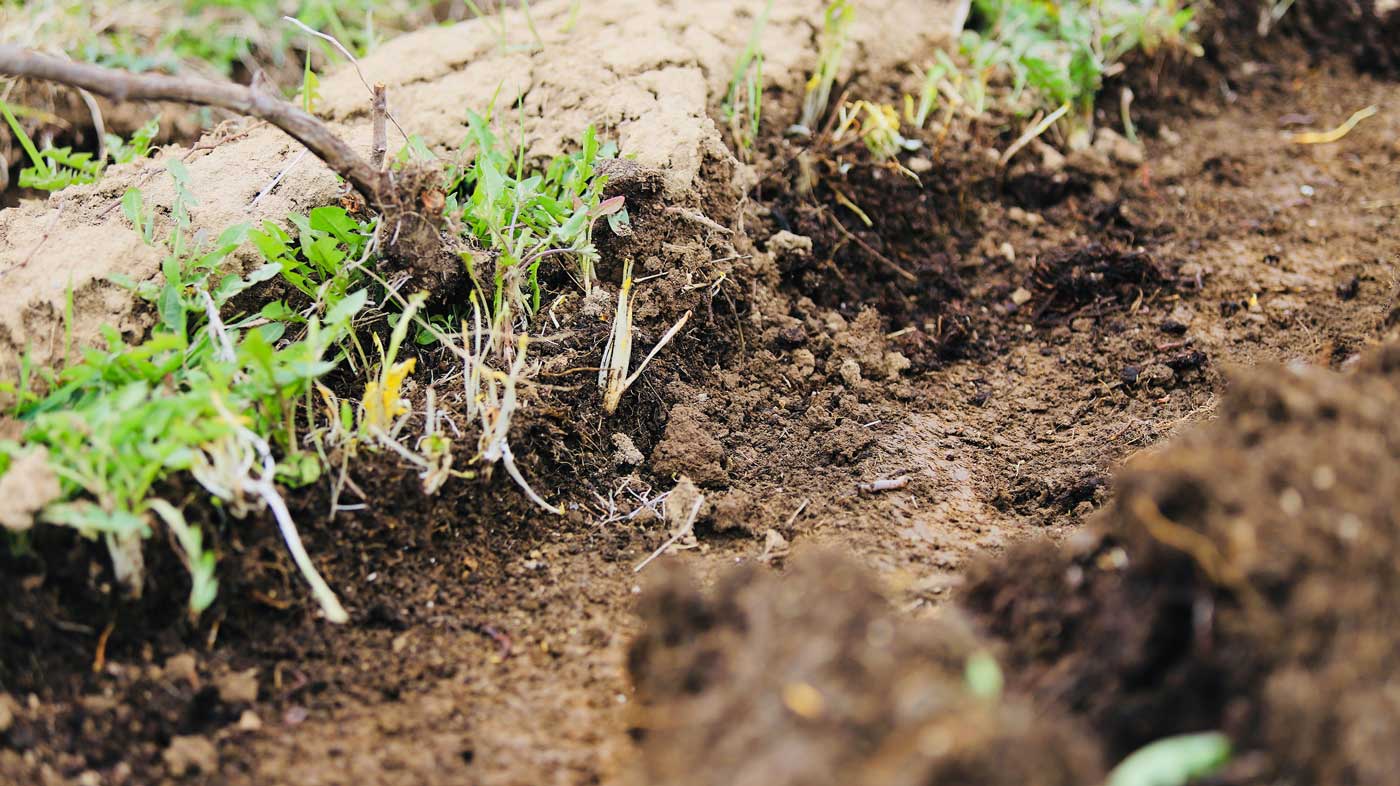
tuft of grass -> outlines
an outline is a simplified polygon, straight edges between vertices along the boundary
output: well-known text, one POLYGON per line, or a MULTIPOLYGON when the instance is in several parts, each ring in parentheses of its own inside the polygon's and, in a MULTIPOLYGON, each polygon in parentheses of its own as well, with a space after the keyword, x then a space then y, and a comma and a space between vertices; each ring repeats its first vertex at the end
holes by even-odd
POLYGON ((750 160, 760 130, 764 84, 763 73, 764 56, 761 50, 761 40, 772 6, 772 0, 768 0, 755 23, 746 46, 737 61, 721 109, 740 155, 746 161, 750 160))
POLYGON ((1165 49, 1182 49, 1198 54, 1200 50, 1191 40, 1197 5, 1187 0, 1080 0, 1052 3, 1041 0, 974 0, 980 30, 965 31, 960 46, 972 72, 963 91, 974 117, 985 112, 989 80, 1001 74, 1010 82, 1010 104, 1017 104, 1026 90, 1032 92, 1032 108, 1048 111, 1063 106, 1070 107, 1063 117, 1071 147, 1084 147, 1092 140, 1094 103, 1107 78, 1122 72, 1124 57, 1135 50, 1151 55, 1165 49))
POLYGON ((802 112, 798 123, 794 128, 797 132, 809 135, 815 132, 820 120, 825 116, 830 103, 831 93, 841 65, 855 15, 855 7, 850 0, 831 0, 824 11, 822 31, 820 35, 817 66, 806 84, 802 112))
POLYGON ((158 120, 152 119, 126 141, 116 134, 105 135, 106 157, 95 160, 90 152, 75 152, 69 147, 46 147, 43 151, 38 150, 9 105, 0 99, 0 113, 31 162, 29 167, 21 168, 18 181, 20 187, 48 191, 56 191, 72 185, 97 182, 108 163, 126 163, 146 155, 158 131, 158 120))
MULTIPOLYGON (((269 263, 244 276, 220 273, 227 258, 248 238, 247 226, 232 227, 211 243, 191 231, 189 208, 195 204, 182 164, 176 159, 168 163, 176 193, 160 282, 117 281, 154 303, 160 320, 151 336, 137 345, 126 345, 115 330, 105 328, 106 347, 82 349, 78 360, 51 377, 48 395, 21 397, 13 413, 24 425, 23 444, 47 449, 49 465, 61 480, 63 498, 44 509, 42 519, 106 542, 116 576, 132 593, 139 594, 144 581, 140 544, 160 523, 167 527, 191 575, 190 612, 197 615, 215 599, 214 556, 205 548, 202 533, 156 491, 162 481, 177 473, 187 473, 239 517, 260 507, 271 507, 298 563, 332 621, 347 618, 305 555, 274 481, 297 486, 315 478, 298 459, 296 427, 313 384, 340 363, 353 318, 364 298, 347 298, 323 315, 298 320, 269 308, 260 313, 224 315, 235 296, 283 273, 281 264, 269 263), (273 458, 274 443, 284 458, 273 458)), ((134 189, 123 200, 124 211, 147 242, 154 242, 154 219, 134 189)))
MULTIPOLYGON (((518 144, 502 144, 484 117, 468 113, 469 132, 456 158, 439 161, 419 140, 409 139, 393 166, 440 166, 445 172, 444 220, 470 250, 463 259, 476 284, 468 303, 425 314, 426 294, 402 295, 376 272, 383 226, 377 217, 363 219, 333 205, 290 216, 291 231, 269 222, 257 229, 235 225, 213 238, 195 230, 190 211, 198 205, 182 162, 167 162, 175 196, 167 215, 150 207, 137 189, 123 195, 122 211, 143 241, 164 251, 158 279, 112 279, 151 303, 158 321, 149 338, 128 345, 115 330, 104 330, 105 347, 72 349, 73 359, 59 372, 42 372, 48 393, 31 392, 32 369, 25 361, 11 414, 23 424, 23 443, 0 443, 0 472, 15 457, 41 447, 61 486, 61 496, 42 510, 41 520, 105 542, 118 580, 133 594, 145 586, 143 543, 162 527, 190 573, 189 613, 201 613, 217 596, 216 556, 204 531, 164 494, 172 477, 189 477, 235 519, 262 512, 270 516, 327 620, 342 622, 349 616, 306 552, 283 493, 323 479, 332 487, 332 513, 347 482, 348 461, 362 453, 391 453, 418 468, 425 493, 434 493, 449 477, 472 477, 499 464, 530 499, 550 513, 563 514, 530 486, 514 460, 509 437, 522 403, 520 393, 540 368, 529 360, 530 336, 546 329, 540 313, 543 298, 577 296, 545 291, 540 270, 559 264, 586 294, 597 285, 595 227, 604 219, 619 236, 632 232, 624 198, 604 198, 599 163, 617 152, 587 128, 576 150, 536 169, 526 162, 523 120, 518 144), (481 426, 475 453, 462 460, 444 425, 463 437, 438 408, 433 384, 419 398, 407 381, 417 364, 409 337, 419 344, 436 344, 462 358, 467 420, 481 426), (225 272, 231 255, 250 242, 265 262, 244 275, 225 272), (287 296, 247 311, 245 292, 277 279, 287 296), (322 380, 344 366, 339 382, 363 385, 358 404, 338 398, 322 380), (381 319, 390 325, 387 347, 366 326, 381 319)), ((687 322, 682 319, 630 370, 631 313, 629 270, 613 331, 629 348, 604 359, 620 372, 604 386, 604 411, 611 412, 648 364, 687 322)))
POLYGON ((262 70, 290 77, 289 69, 299 65, 306 50, 325 58, 333 53, 320 42, 303 47, 304 39, 278 23, 282 16, 292 15, 317 31, 334 36, 358 56, 367 53, 388 33, 413 29, 437 22, 432 1, 424 0, 165 0, 136 4, 115 0, 0 0, 0 38, 47 51, 63 52, 77 59, 130 70, 205 71, 228 76, 262 70))
POLYGON ((447 214, 460 222, 466 236, 494 255, 494 282, 489 293, 478 284, 498 328, 512 323, 517 316, 527 321, 539 308, 541 296, 538 280, 540 264, 555 256, 574 260, 578 284, 587 294, 593 286, 598 252, 591 239, 596 223, 604 218, 619 226, 628 219, 622 197, 603 200, 602 191, 607 179, 596 175, 598 161, 616 156, 616 145, 600 143, 592 126, 585 130, 577 152, 555 158, 543 172, 526 172, 523 143, 507 153, 483 116, 468 112, 468 134, 461 154, 471 157, 469 166, 448 168, 447 214))

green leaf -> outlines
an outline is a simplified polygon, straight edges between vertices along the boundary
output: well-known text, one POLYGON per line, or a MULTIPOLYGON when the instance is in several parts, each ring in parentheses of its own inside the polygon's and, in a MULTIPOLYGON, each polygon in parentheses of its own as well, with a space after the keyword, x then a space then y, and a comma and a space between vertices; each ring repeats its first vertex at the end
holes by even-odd
POLYGON ((150 533, 144 519, 128 511, 120 510, 106 511, 90 501, 76 501, 78 502, 52 504, 43 511, 42 518, 46 522, 68 526, 78 530, 80 534, 90 538, 100 535, 111 535, 117 537, 146 536, 150 533))
POLYGON ((277 480, 293 488, 303 487, 315 482, 321 475, 322 468, 318 458, 315 454, 302 451, 289 454, 278 461, 276 469, 277 480))
POLYGON ((147 506, 156 513, 172 532, 183 553, 191 578, 191 588, 188 605, 192 615, 197 616, 212 604, 217 594, 218 583, 215 574, 215 555, 203 548, 202 532, 196 527, 190 527, 182 512, 163 499, 154 498, 147 501, 147 506))
POLYGON ((270 302, 264 305, 259 314, 262 318, 277 322, 289 320, 297 316, 284 302, 279 300, 270 302))
POLYGON ((29 136, 24 130, 6 102, 0 99, 0 113, 6 120, 12 132, 30 159, 34 168, 44 175, 49 175, 44 159, 38 152, 29 136))
POLYGON ((250 232, 250 236, 258 250, 268 262, 279 262, 291 255, 290 236, 278 226, 269 221, 264 223, 262 230, 250 232))
POLYGON ((364 306, 368 299, 368 290, 362 289, 348 295, 328 309, 325 316, 325 323, 329 326, 337 326, 348 323, 364 306))
POLYGON ((148 245, 153 242, 152 229, 148 229, 148 224, 145 218, 143 194, 137 188, 128 188, 122 199, 122 210, 124 215, 143 238, 148 245))
POLYGON ((609 226, 613 233, 619 237, 630 237, 633 233, 630 221, 630 216, 627 210, 624 208, 619 211, 608 215, 607 219, 609 226))
POLYGON ((262 329, 268 326, 261 326, 261 328, 248 331, 239 347, 239 354, 244 361, 245 365, 255 365, 267 369, 272 365, 273 353, 273 348, 262 329))
POLYGON ((286 324, 279 322, 276 322, 258 326, 251 332, 258 336, 260 340, 270 345, 274 344, 284 336, 286 328, 286 324))
POLYGON ((320 99, 319 86, 319 78, 311 68, 311 51, 308 47, 305 59, 301 97, 302 109, 309 114, 315 112, 316 106, 320 99))
POLYGON ((354 244, 363 239, 359 233, 360 225, 342 208, 338 206, 323 206, 311 210, 309 214, 309 226, 314 230, 327 232, 343 243, 354 244))
POLYGON ((1184 786, 1192 781, 1215 772, 1229 760, 1231 753, 1231 742, 1222 732, 1206 732, 1174 736, 1156 741, 1129 755, 1108 776, 1105 786, 1184 786))
POLYGON ((303 237, 303 250, 308 260, 316 264, 319 269, 329 275, 336 273, 347 256, 339 248, 334 238, 322 236, 308 243, 303 237))
POLYGON ((187 312, 179 291, 175 286, 168 284, 162 289, 159 300, 158 309, 163 323, 168 330, 176 335, 183 336, 187 334, 187 312))
POLYGON ((259 267, 247 275, 244 280, 251 285, 255 285, 272 279, 279 275, 282 271, 282 265, 278 263, 270 263, 259 267))
POLYGON ((965 680, 970 694, 985 699, 996 699, 1001 695, 1004 683, 1002 672, 994 656, 985 651, 979 651, 968 658, 965 667, 965 680))

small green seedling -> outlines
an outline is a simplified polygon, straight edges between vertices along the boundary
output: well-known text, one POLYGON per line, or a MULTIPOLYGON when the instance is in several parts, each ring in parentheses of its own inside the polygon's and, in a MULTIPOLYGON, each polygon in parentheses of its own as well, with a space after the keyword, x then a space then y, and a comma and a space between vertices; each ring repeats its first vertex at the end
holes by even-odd
MULTIPOLYGON (((108 158, 94 158, 92 153, 73 151, 71 147, 49 147, 40 152, 21 125, 9 105, 0 99, 0 112, 32 164, 20 170, 18 181, 19 187, 47 191, 57 191, 72 185, 93 183, 97 181, 108 164, 108 158)), ((119 136, 111 134, 105 136, 106 154, 113 163, 126 163, 147 154, 152 140, 158 131, 157 121, 152 120, 136 132, 129 141, 124 142, 119 136)))
POLYGON ((764 58, 761 49, 761 38, 771 11, 772 0, 768 0, 756 21, 745 49, 739 57, 722 106, 722 112, 728 124, 740 156, 746 161, 750 160, 760 130, 764 84, 763 75, 764 58))
POLYGON ((855 15, 855 8, 850 0, 832 0, 825 9, 819 47, 817 66, 806 85, 800 120, 793 130, 799 133, 809 135, 814 133, 829 107, 832 90, 841 65, 855 15))
POLYGON ((964 680, 970 693, 980 699, 995 700, 1001 696, 1004 686, 1004 677, 995 657, 987 651, 978 651, 969 657, 965 666, 964 680))
POLYGON ((1030 90, 1036 98, 1031 111, 1070 106, 1061 119, 1071 147, 1085 147, 1092 140, 1094 102, 1106 79, 1123 71, 1122 57, 1138 49, 1150 55, 1164 48, 1183 49, 1199 56, 1201 49, 1189 39, 1196 15, 1195 4, 1179 0, 1072 0, 1054 4, 1031 0, 975 0, 974 6, 983 24, 981 31, 966 30, 960 46, 969 60, 973 74, 965 91, 975 116, 985 111, 986 89, 991 77, 1003 73, 1010 79, 1012 105, 1017 103, 1024 91, 1030 90))
POLYGON ((905 120, 914 128, 924 128, 932 111, 939 106, 941 85, 951 70, 955 70, 945 53, 939 51, 943 59, 927 68, 922 75, 921 82, 920 96, 916 107, 912 96, 905 96, 905 120))
POLYGON ((1225 735, 1218 731, 1169 737, 1152 743, 1131 754, 1113 769, 1104 786, 1184 786, 1217 771, 1227 763, 1231 755, 1231 743, 1225 735))
POLYGON ((493 294, 488 300, 495 327, 503 328, 518 316, 527 320, 538 309, 541 297, 538 282, 539 265, 555 255, 575 259, 579 283, 586 293, 592 289, 598 252, 591 239, 597 221, 607 218, 616 228, 627 222, 623 197, 603 198, 602 191, 606 179, 595 174, 598 161, 617 155, 615 145, 600 144, 592 126, 584 132, 578 152, 555 158, 543 173, 526 174, 523 139, 510 156, 502 150, 486 118, 468 112, 469 131, 463 153, 472 155, 470 166, 449 169, 449 195, 445 212, 459 218, 469 237, 496 255, 493 294))
POLYGON ((305 55, 300 96, 303 112, 314 113, 320 100, 319 83, 319 78, 312 67, 310 47, 305 55))

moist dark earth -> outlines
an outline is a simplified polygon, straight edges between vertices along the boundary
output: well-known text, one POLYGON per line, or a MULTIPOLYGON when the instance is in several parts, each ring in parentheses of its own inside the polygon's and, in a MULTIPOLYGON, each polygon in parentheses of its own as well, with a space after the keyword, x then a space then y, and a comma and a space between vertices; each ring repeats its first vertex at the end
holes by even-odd
MULTIPOLYGON (((664 249, 674 217, 642 183, 623 180, 641 240, 603 239, 605 260, 656 249, 701 260, 738 256, 723 281, 663 282, 637 307, 646 347, 686 308, 697 318, 645 375, 617 420, 603 423, 593 389, 566 376, 607 334, 583 307, 560 316, 573 330, 545 363, 560 385, 535 392, 515 448, 530 479, 569 508, 562 520, 541 515, 502 477, 454 484, 426 498, 414 473, 379 462, 351 470, 371 508, 328 517, 325 490, 293 498, 308 546, 354 616, 344 628, 320 621, 269 527, 231 526, 213 509, 190 506, 221 539, 221 603, 196 625, 184 620, 177 578, 139 602, 114 600, 90 545, 51 531, 0 565, 0 782, 17 783, 573 784, 578 783, 1091 783, 1134 748, 1167 734, 1222 728, 1240 750, 1219 783, 1383 784, 1393 771, 1395 534, 1400 380, 1390 330, 1400 246, 1400 85, 1374 73, 1376 45, 1318 60, 1285 41, 1249 57, 1219 57, 1138 110, 1146 155, 1108 145, 1067 157, 1029 147, 1003 176, 991 158, 1012 132, 994 127, 925 140, 915 181, 860 154, 814 151, 821 177, 803 196, 791 141, 769 138, 756 187, 736 199, 720 166, 709 217, 724 226, 692 248, 664 249), (1303 147, 1286 140, 1291 122, 1327 129, 1372 103, 1383 110, 1335 144, 1303 147), (994 701, 969 692, 963 666, 981 652, 1000 661, 1007 690, 994 701), (705 495, 693 541, 637 570, 664 541, 694 493, 705 495)), ((154 576, 179 576, 176 561, 153 548, 154 576)), ((171 499, 195 501, 197 489, 173 487, 171 499)), ((420 384, 444 361, 424 356, 420 384)))

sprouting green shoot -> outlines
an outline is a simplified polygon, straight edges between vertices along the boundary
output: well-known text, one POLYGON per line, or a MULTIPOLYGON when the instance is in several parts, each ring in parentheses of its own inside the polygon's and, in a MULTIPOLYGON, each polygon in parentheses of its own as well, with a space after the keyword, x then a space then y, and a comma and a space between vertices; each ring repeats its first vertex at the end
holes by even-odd
POLYGON ((541 296, 537 281, 540 266, 553 257, 575 260, 578 282, 585 292, 592 290, 598 253, 591 239, 597 220, 625 221, 625 207, 621 197, 604 200, 601 193, 606 179, 595 175, 599 160, 617 155, 615 145, 600 143, 592 126, 584 132, 579 151, 555 158, 543 172, 524 172, 524 139, 512 150, 504 150, 486 118, 468 112, 469 133, 463 147, 472 156, 470 166, 449 172, 448 214, 459 217, 470 238, 495 255, 493 290, 485 299, 498 328, 519 317, 527 320, 538 308, 541 296))
POLYGON ((951 69, 945 55, 945 59, 930 66, 924 71, 921 81, 920 95, 916 107, 911 97, 906 96, 905 118, 914 128, 924 128, 932 111, 939 106, 940 85, 951 69))
POLYGON ((1123 57, 1136 49, 1151 55, 1163 48, 1176 48, 1199 54, 1199 47, 1189 40, 1196 16, 1195 3, 1185 0, 1072 0, 1054 4, 1030 0, 974 0, 980 27, 965 32, 961 44, 963 54, 968 58, 972 75, 965 90, 974 116, 985 111, 987 85, 994 76, 1004 75, 1009 82, 1013 105, 1027 89, 1037 98, 1032 108, 1047 110, 1066 105, 1070 108, 1063 121, 1071 147, 1086 146, 1092 137, 1094 103, 1107 78, 1121 71, 1123 57))
MULTIPOLYGON (((47 148, 42 151, 38 150, 15 116, 9 105, 0 99, 0 112, 31 162, 30 166, 21 169, 18 183, 20 187, 54 192, 72 185, 97 182, 108 163, 108 159, 95 159, 91 153, 73 151, 71 147, 47 148)), ((105 136, 108 158, 115 163, 125 163, 145 155, 159 128, 153 119, 136 132, 129 142, 125 142, 118 136, 110 134, 105 136)))
POLYGON ((1215 772, 1227 762, 1231 755, 1231 743, 1223 733, 1216 732, 1177 735, 1156 741, 1132 753, 1113 769, 1104 786, 1184 786, 1215 772))
POLYGON ((796 130, 803 133, 813 133, 829 107, 831 92, 839 71, 855 14, 855 8, 850 0, 832 0, 825 9, 819 47, 817 66, 806 85, 802 113, 796 130))
POLYGON ((314 113, 320 99, 319 88, 319 78, 312 68, 310 49, 308 48, 304 63, 301 92, 301 101, 303 110, 308 113, 314 113))
POLYGON ((756 20, 746 47, 737 61, 722 107, 723 114, 729 125, 732 137, 742 157, 746 160, 750 158, 760 129, 763 91, 764 87, 763 72, 764 58, 761 49, 761 38, 771 11, 772 0, 768 0, 759 16, 756 20))

